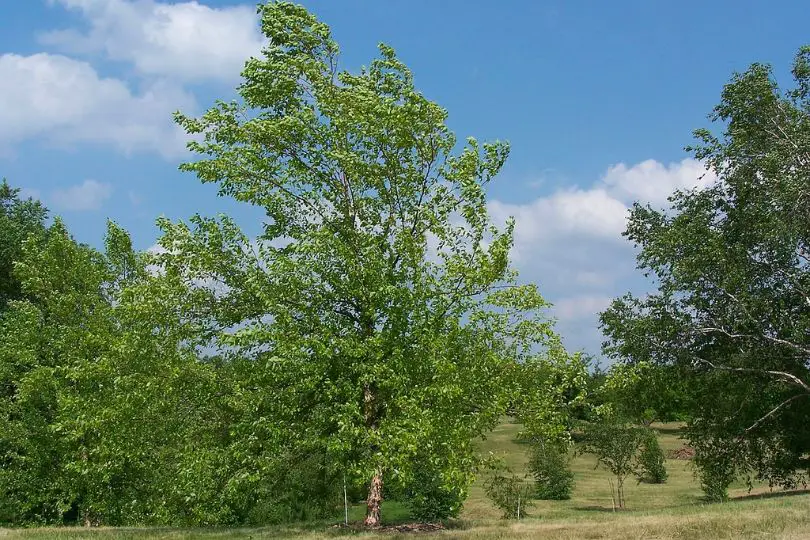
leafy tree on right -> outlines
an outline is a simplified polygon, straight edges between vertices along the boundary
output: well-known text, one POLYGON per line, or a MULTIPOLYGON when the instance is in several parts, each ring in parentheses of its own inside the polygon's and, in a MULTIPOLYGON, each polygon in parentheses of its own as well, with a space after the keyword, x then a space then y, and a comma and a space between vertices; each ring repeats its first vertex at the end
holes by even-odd
POLYGON ((730 482, 737 476, 767 480, 771 485, 793 487, 804 478, 810 446, 810 182, 810 46, 798 52, 792 70, 795 86, 786 92, 778 87, 769 66, 755 63, 745 72, 732 76, 710 118, 720 129, 695 131, 699 143, 690 149, 717 177, 707 188, 673 192, 668 210, 662 211, 637 203, 633 206, 625 235, 639 248, 638 265, 645 275, 654 279, 658 290, 645 297, 624 296, 615 300, 601 316, 606 355, 630 363, 646 362, 680 367, 695 394, 687 435, 695 448, 704 488, 713 499, 722 499, 730 482))

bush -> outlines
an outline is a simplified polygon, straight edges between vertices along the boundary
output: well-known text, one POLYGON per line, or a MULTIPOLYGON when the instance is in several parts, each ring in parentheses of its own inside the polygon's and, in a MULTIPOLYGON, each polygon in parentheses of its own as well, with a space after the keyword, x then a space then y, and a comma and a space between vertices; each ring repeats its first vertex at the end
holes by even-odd
POLYGON ((728 500, 728 488, 736 477, 736 470, 732 461, 721 456, 703 455, 699 451, 695 457, 694 463, 698 470, 701 486, 707 501, 712 502, 722 502, 728 500))
POLYGON ((506 519, 519 519, 524 516, 525 508, 533 505, 531 498, 533 487, 530 483, 525 481, 525 477, 522 478, 514 474, 508 476, 500 472, 496 472, 485 484, 485 491, 487 495, 497 507, 503 511, 503 517, 506 519))
POLYGON ((570 499, 574 483, 573 473, 570 469, 570 453, 562 445, 540 440, 533 444, 528 467, 535 479, 535 489, 536 497, 542 500, 565 500, 570 499))
POLYGON ((668 475, 665 465, 665 456, 660 446, 655 432, 651 430, 645 439, 638 457, 638 462, 639 466, 638 475, 639 481, 655 484, 661 484, 666 482, 668 475))
POLYGON ((461 508, 466 493, 464 488, 457 482, 442 482, 441 470, 434 470, 427 466, 418 468, 413 481, 405 490, 404 496, 409 507, 413 518, 420 521, 433 521, 457 516, 461 508))

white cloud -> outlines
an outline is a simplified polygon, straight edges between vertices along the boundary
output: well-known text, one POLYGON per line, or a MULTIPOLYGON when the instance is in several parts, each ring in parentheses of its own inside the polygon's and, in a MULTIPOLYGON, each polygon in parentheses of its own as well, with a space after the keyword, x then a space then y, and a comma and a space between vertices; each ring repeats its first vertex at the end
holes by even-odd
POLYGON ((85 32, 69 29, 46 32, 39 37, 43 44, 55 46, 68 53, 83 54, 102 54, 111 60, 132 63, 139 74, 187 81, 221 80, 232 81, 238 77, 246 59, 260 52, 263 42, 253 4, 218 8, 212 8, 194 1, 175 3, 165 3, 152 0, 50 0, 68 8, 80 11, 89 24, 89 30, 85 32))
POLYGON ((605 308, 612 298, 638 286, 632 247, 621 235, 625 228, 630 206, 637 200, 661 207, 673 190, 706 186, 715 180, 715 175, 706 172, 702 164, 692 158, 666 165, 654 160, 647 160, 634 165, 619 164, 608 167, 604 175, 588 187, 562 189, 524 203, 507 203, 495 200, 488 205, 495 222, 502 222, 510 215, 516 219, 515 242, 512 255, 523 281, 535 282, 554 305, 551 313, 560 320, 560 329, 568 346, 574 349, 586 348, 591 352, 597 352, 601 341, 596 314, 605 308))
POLYGON ((516 243, 518 247, 557 238, 561 235, 591 235, 611 239, 617 238, 624 228, 628 209, 622 202, 612 197, 602 188, 588 190, 572 189, 557 192, 547 197, 540 197, 527 204, 508 204, 495 200, 490 203, 489 210, 496 222, 502 222, 510 216, 516 217, 516 243))
POLYGON ((90 64, 63 56, 40 53, 29 56, 10 54, 0 56, 0 148, 31 138, 43 138, 59 145, 72 145, 79 142, 107 143, 128 154, 145 150, 158 152, 166 157, 177 157, 185 152, 186 134, 172 122, 171 113, 178 109, 194 109, 194 98, 179 87, 164 81, 155 81, 138 94, 133 94, 125 83, 117 79, 100 77, 90 64))
POLYGON ((630 167, 623 163, 611 166, 603 177, 602 182, 616 197, 625 200, 638 200, 658 206, 665 204, 668 196, 676 189, 689 189, 695 187, 706 187, 715 181, 716 177, 713 171, 707 171, 704 164, 694 159, 685 159, 679 162, 665 165, 655 160, 649 159, 630 167))
POLYGON ((580 295, 561 299, 554 303, 554 313, 562 320, 570 321, 585 318, 590 318, 595 316, 606 308, 610 304, 612 297, 605 295, 580 295))
POLYGON ((111 185, 93 180, 85 180, 82 184, 64 189, 59 189, 52 192, 51 199, 54 205, 58 208, 71 211, 80 211, 95 210, 101 208, 102 204, 112 195, 112 189, 111 185))

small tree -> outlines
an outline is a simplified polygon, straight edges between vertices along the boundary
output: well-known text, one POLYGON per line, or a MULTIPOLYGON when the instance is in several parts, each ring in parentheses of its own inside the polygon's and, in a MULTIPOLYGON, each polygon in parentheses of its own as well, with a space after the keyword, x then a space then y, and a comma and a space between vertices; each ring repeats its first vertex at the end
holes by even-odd
POLYGON ((594 454, 597 458, 597 467, 601 464, 611 472, 615 477, 616 482, 615 487, 611 482, 611 492, 615 506, 621 509, 625 508, 624 489, 624 481, 632 474, 636 474, 639 469, 638 456, 639 450, 645 439, 647 430, 625 423, 614 418, 603 418, 602 421, 588 424, 585 432, 584 451, 594 454))
POLYGON ((526 476, 521 477, 508 471, 498 471, 489 478, 485 484, 485 492, 490 499, 498 508, 502 510, 504 519, 519 519, 524 516, 525 508, 534 504, 531 498, 533 487, 530 483, 526 481, 526 476))
POLYGON ((665 464, 665 457, 659 443, 655 431, 649 430, 643 443, 638 458, 639 466, 638 476, 639 482, 644 482, 656 484, 665 483, 668 476, 665 464))
POLYGON ((737 478, 738 467, 735 463, 735 455, 737 451, 733 446, 728 444, 724 441, 705 437, 707 438, 695 439, 695 454, 693 465, 700 480, 701 487, 708 502, 722 502, 728 500, 728 487, 737 478))
POLYGON ((535 479, 536 497, 543 500, 565 500, 570 499, 574 483, 573 473, 570 469, 570 462, 571 454, 566 445, 542 439, 533 442, 529 464, 529 468, 535 479))

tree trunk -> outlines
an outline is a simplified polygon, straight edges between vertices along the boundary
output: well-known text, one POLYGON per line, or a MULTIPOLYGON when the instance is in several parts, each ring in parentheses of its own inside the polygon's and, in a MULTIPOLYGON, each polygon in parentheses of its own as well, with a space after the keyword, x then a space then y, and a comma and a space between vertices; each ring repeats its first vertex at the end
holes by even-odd
MULTIPOLYGON (((366 516, 364 520, 364 526, 372 528, 381 526, 381 511, 383 480, 383 475, 382 468, 378 465, 369 483, 367 498, 367 509, 366 516)), ((372 431, 377 430, 377 399, 376 390, 372 384, 366 384, 364 387, 364 414, 367 428, 372 431)))
POLYGON ((373 476, 369 485, 367 500, 367 509, 366 516, 364 520, 364 526, 372 528, 380 526, 381 520, 381 509, 383 480, 382 471, 378 469, 373 476))

